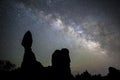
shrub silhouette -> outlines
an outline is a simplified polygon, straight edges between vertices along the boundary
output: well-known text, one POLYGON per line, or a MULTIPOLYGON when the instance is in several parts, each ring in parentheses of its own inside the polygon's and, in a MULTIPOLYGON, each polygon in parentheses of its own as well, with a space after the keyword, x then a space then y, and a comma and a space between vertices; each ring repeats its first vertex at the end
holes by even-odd
POLYGON ((10 61, 4 60, 0 60, 0 72, 3 71, 10 71, 15 69, 16 65, 11 63, 10 61))

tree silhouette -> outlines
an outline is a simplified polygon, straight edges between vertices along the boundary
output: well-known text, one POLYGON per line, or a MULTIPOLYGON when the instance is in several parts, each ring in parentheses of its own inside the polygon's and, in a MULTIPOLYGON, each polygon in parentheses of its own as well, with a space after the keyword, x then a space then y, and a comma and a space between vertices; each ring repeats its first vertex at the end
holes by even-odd
POLYGON ((11 71, 15 69, 16 65, 7 60, 0 60, 0 71, 11 71))

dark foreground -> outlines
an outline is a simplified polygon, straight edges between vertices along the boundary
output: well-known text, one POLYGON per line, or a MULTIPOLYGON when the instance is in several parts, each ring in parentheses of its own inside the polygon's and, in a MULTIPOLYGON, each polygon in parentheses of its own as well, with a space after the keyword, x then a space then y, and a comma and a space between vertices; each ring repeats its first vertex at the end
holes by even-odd
POLYGON ((23 80, 25 79, 30 80, 28 79, 33 80, 120 80, 120 70, 114 69, 116 68, 111 67, 107 68, 109 69, 109 73, 105 76, 101 76, 100 74, 98 75, 92 75, 87 71, 86 71, 81 74, 77 74, 79 75, 74 76, 71 74, 70 63, 71 61, 69 55, 69 50, 66 48, 64 48, 60 50, 55 50, 55 51, 52 55, 52 61, 51 59, 52 65, 53 66, 44 67, 41 63, 37 61, 35 56, 34 53, 33 53, 31 48, 33 40, 32 41, 32 36, 30 31, 26 32, 26 33, 23 38, 22 43, 21 43, 25 50, 25 51, 22 63, 20 68, 16 69, 14 69, 15 65, 10 63, 9 61, 0 61, 0 79, 3 80, 23 80))

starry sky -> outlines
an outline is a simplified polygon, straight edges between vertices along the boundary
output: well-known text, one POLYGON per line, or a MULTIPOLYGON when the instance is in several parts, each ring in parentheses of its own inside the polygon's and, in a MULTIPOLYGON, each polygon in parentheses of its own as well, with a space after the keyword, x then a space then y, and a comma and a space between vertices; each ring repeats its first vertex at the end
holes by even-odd
POLYGON ((57 49, 68 48, 70 52, 71 64, 71 69, 73 74, 81 73, 86 70, 93 74, 97 74, 99 73, 104 75, 108 73, 108 67, 111 66, 116 67, 114 68, 120 69, 120 35, 120 2, 116 0, 0 0, 0 59, 4 60, 8 60, 17 65, 17 67, 20 67, 23 57, 24 53, 24 49, 21 45, 22 38, 26 31, 30 30, 32 34, 33 40, 33 42, 32 49, 36 56, 36 59, 42 63, 45 66, 51 65, 51 56, 53 52, 57 49))

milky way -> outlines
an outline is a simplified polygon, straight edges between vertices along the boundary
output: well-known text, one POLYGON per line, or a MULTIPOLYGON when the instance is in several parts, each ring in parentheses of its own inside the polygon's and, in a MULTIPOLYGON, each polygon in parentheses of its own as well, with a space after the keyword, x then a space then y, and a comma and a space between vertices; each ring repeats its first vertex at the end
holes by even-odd
POLYGON ((59 49, 66 47, 70 50, 71 64, 71 68, 73 73, 80 73, 86 70, 86 69, 91 73, 100 73, 105 74, 107 73, 107 69, 109 66, 113 66, 120 69, 120 62, 119 64, 120 57, 120 53, 119 55, 120 49, 120 42, 119 44, 120 38, 119 39, 120 33, 120 27, 119 29, 120 23, 119 24, 120 14, 120 9, 119 2, 111 0, 107 1, 107 0, 103 1, 97 0, 13 0, 11 1, 7 0, 3 0, 5 1, 1 1, 0 11, 0 18, 1 16, 0 23, 0 38, 1 36, 0 43, 0 59, 5 59, 9 60, 14 63, 18 66, 20 66, 23 57, 24 51, 20 43, 24 34, 27 30, 31 30, 33 37, 33 47, 32 47, 37 59, 38 60, 45 66, 51 65, 51 56, 54 51, 54 50, 59 49))

